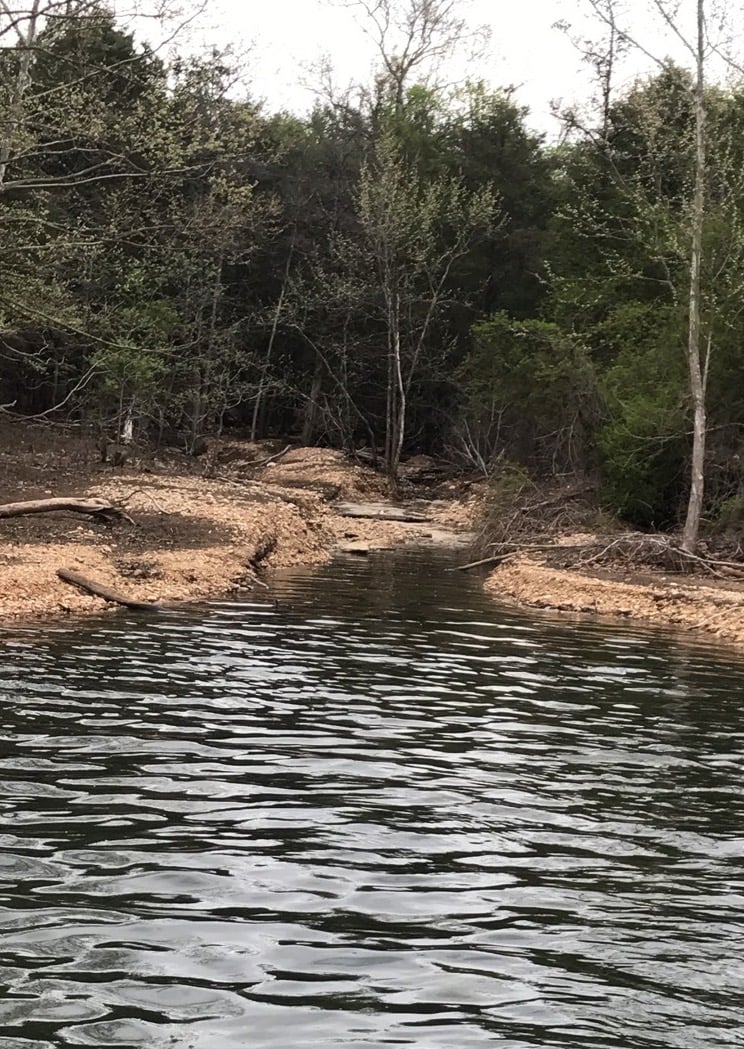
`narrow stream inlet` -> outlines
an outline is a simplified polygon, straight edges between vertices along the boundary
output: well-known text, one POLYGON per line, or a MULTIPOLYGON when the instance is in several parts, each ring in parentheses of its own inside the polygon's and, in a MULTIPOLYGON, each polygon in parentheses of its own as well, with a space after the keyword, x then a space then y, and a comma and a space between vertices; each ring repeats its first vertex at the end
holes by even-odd
POLYGON ((704 1049, 740 1045, 744 1008, 744 664, 664 635, 506 612, 481 592, 479 580, 446 571, 453 555, 408 550, 280 575, 270 598, 148 618, 126 614, 45 632, 5 634, 0 682, 0 1049, 43 1049, 81 1046, 162 1049, 369 1049, 386 1046, 604 1049, 704 1049))

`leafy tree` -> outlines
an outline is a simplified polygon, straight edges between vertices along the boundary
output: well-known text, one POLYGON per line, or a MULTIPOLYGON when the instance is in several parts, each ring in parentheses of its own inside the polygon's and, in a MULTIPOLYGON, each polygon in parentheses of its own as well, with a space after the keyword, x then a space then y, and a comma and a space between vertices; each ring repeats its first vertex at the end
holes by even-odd
POLYGON ((564 333, 555 324, 538 320, 517 321, 503 311, 475 325, 473 348, 458 372, 465 396, 460 426, 456 436, 460 454, 489 474, 505 459, 544 473, 574 470, 583 466, 587 459, 587 443, 597 412, 596 384, 593 370, 580 340, 564 333))
POLYGON ((458 176, 472 192, 490 183, 499 197, 501 220, 456 267, 456 280, 475 310, 481 316, 504 310, 516 317, 527 318, 538 314, 547 288, 543 273, 549 223, 556 204, 556 189, 554 179, 555 159, 543 146, 541 138, 525 129, 526 110, 516 105, 508 91, 488 91, 482 83, 468 83, 458 89, 442 120, 440 153, 442 172, 458 176))
POLYGON ((598 436, 602 482, 601 494, 605 502, 625 519, 639 527, 672 527, 675 523, 686 470, 689 418, 686 411, 684 358, 678 352, 679 340, 684 337, 685 318, 683 307, 630 301, 618 305, 602 324, 602 336, 612 348, 613 361, 601 379, 605 402, 605 419, 598 436))
POLYGON ((362 171, 357 200, 358 239, 339 239, 336 244, 343 281, 351 279, 352 294, 362 303, 369 322, 385 341, 386 353, 385 462, 388 475, 395 483, 406 434, 409 400, 412 385, 435 336, 435 329, 447 304, 448 282, 453 266, 492 225, 497 217, 497 204, 490 186, 470 194, 459 180, 447 178, 423 180, 405 160, 395 136, 384 131, 371 158, 362 171))
MULTIPOLYGON (((708 102, 706 90, 706 64, 711 48, 717 49, 711 38, 710 10, 706 19, 706 0, 695 0, 695 29, 692 38, 686 38, 678 20, 679 7, 664 0, 654 0, 653 6, 665 25, 683 45, 691 60, 690 101, 693 116, 692 161, 687 189, 684 228, 688 242, 688 283, 687 302, 688 324, 686 357, 688 366, 689 394, 693 412, 693 427, 690 472, 690 488, 681 546, 689 553, 693 552, 697 542, 703 509, 707 423, 706 386, 707 376, 707 359, 703 360, 706 332, 706 320, 704 313, 703 257, 707 211, 708 143, 708 102)), ((615 0, 591 0, 592 8, 615 33, 618 26, 615 0)), ((619 37, 641 49, 648 56, 648 50, 626 29, 621 30, 619 37)), ((661 68, 667 63, 659 61, 661 68)))

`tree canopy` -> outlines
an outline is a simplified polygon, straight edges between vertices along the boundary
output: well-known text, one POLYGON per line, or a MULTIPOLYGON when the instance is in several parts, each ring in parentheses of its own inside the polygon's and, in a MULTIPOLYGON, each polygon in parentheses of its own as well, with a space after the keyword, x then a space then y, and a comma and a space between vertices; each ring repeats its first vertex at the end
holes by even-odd
MULTIPOLYGON (((689 236, 695 184, 695 83, 691 73, 668 62, 618 94, 606 91, 600 113, 553 147, 531 132, 511 92, 473 83, 447 88, 436 75, 437 63, 458 35, 455 9, 446 3, 358 4, 378 42, 381 68, 372 88, 320 101, 308 116, 273 113, 235 90, 235 70, 223 54, 165 59, 137 41, 102 2, 68 3, 51 19, 38 0, 14 29, 5 25, 0 60, 0 401, 5 412, 70 420, 93 429, 118 430, 127 422, 153 440, 174 439, 193 451, 204 436, 230 426, 252 437, 281 434, 352 449, 367 448, 395 479, 401 456, 427 450, 489 475, 509 461, 539 474, 574 472, 595 475, 607 507, 644 528, 679 524, 689 489, 692 407, 684 369, 690 275, 689 236)), ((713 520, 744 496, 741 327, 744 275, 744 90, 735 86, 705 88, 708 137, 700 266, 700 334, 708 402, 705 515, 713 520)))

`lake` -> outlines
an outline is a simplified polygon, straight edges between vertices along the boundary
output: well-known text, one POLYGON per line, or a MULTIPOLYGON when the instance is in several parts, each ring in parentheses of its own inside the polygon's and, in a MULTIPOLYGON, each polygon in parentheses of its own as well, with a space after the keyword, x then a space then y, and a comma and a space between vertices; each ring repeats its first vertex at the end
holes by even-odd
POLYGON ((406 550, 277 574, 269 594, 156 616, 118 614, 46 630, 5 632, 0 694, 0 1049, 60 1049, 73 1046, 205 1049, 399 1046, 600 1049, 702 1049, 740 1045, 744 1004, 744 661, 672 635, 507 611, 482 592, 479 577, 451 572, 453 553, 406 550))

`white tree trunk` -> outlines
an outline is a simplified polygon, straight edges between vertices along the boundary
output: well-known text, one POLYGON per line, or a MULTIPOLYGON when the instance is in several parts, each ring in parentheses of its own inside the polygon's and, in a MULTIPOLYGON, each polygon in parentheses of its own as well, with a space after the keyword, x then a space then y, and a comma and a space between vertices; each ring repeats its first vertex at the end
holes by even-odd
POLYGON ((704 0, 697 0, 697 24, 696 77, 694 94, 696 146, 695 177, 692 217, 691 269, 689 303, 688 363, 691 399, 693 407, 693 437, 690 493, 681 547, 688 553, 694 552, 698 539, 704 493, 704 467, 706 432, 706 399, 705 380, 701 359, 701 273, 705 208, 706 144, 706 119, 704 67, 705 22, 704 17, 704 0))
POLYGON ((19 45, 20 55, 17 73, 6 115, 0 143, 0 192, 4 186, 8 165, 13 152, 13 144, 18 138, 20 125, 23 114, 23 104, 24 96, 30 82, 30 74, 34 47, 37 36, 41 0, 33 0, 25 33, 19 32, 19 45))

